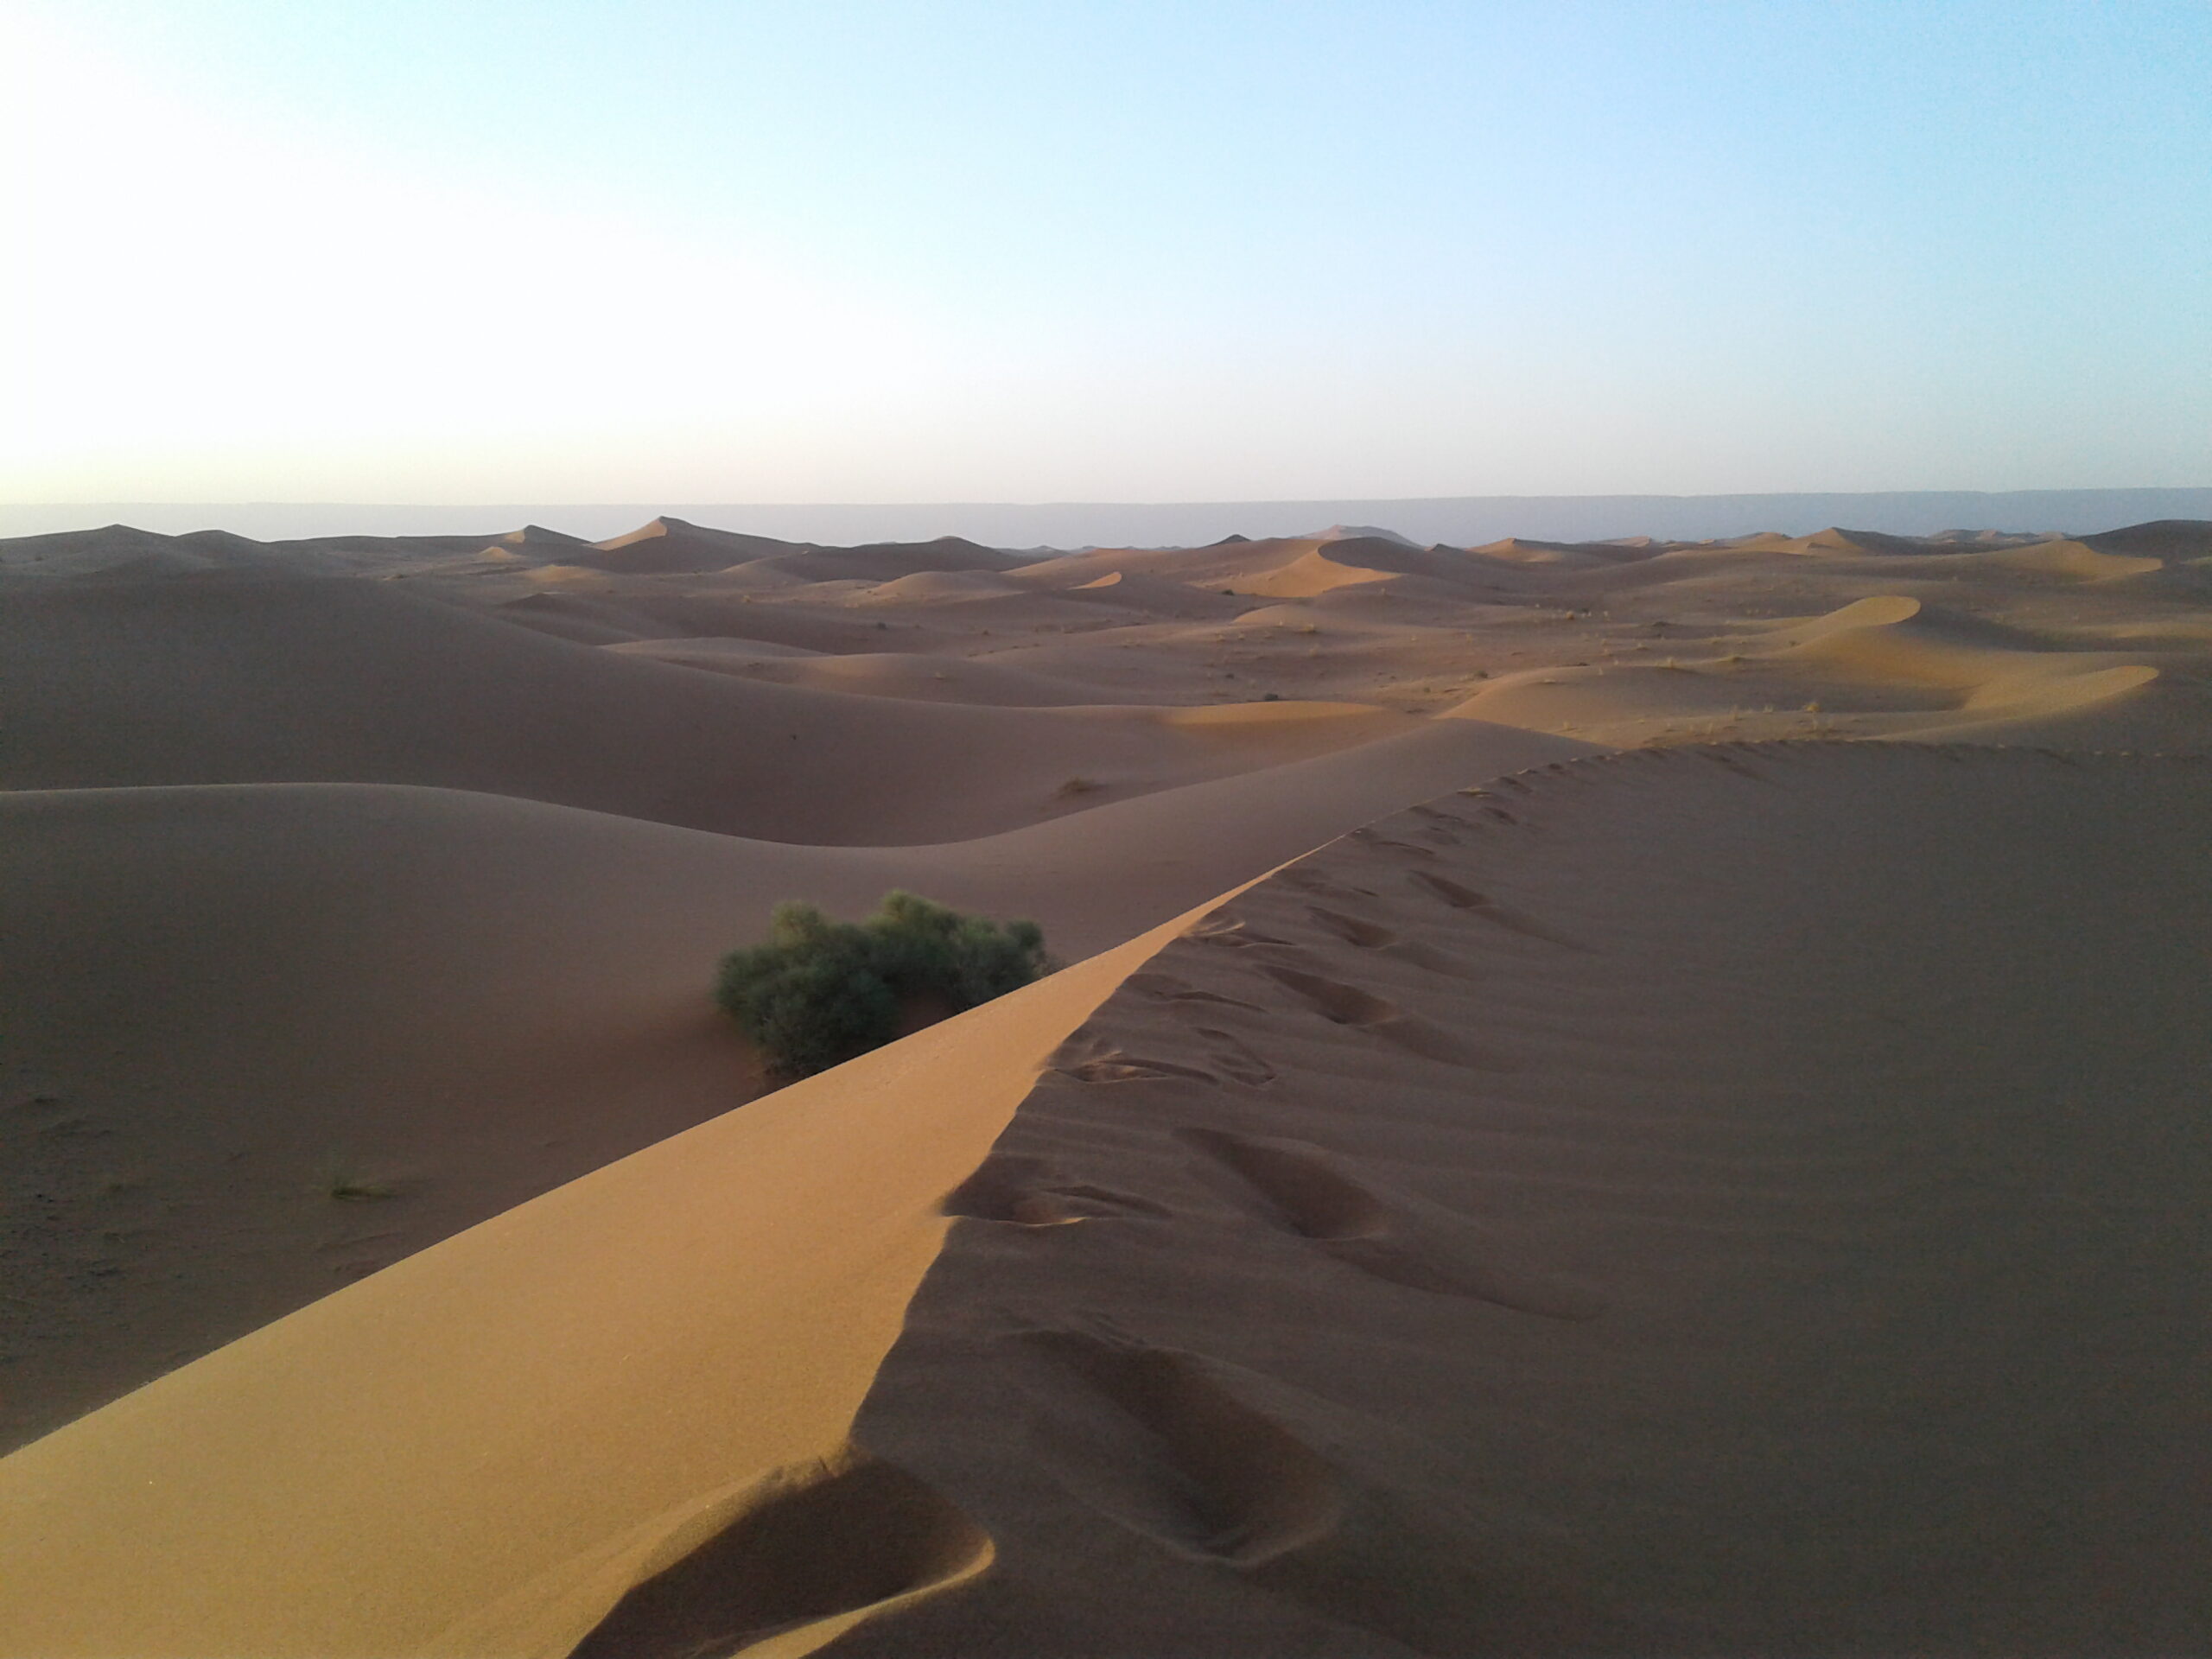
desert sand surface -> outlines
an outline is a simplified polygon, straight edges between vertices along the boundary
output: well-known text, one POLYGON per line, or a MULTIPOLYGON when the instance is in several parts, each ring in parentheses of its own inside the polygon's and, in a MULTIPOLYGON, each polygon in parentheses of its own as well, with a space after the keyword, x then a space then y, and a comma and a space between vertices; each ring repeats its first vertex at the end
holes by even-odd
POLYGON ((1010 553, 962 541, 825 548, 663 519, 600 543, 549 530, 285 543, 111 529, 0 542, 0 1131, 6 1138, 0 1355, 0 1653, 103 1654, 2175 1653, 2212 1643, 2201 1394, 2212 1247, 2195 1211, 2208 1169, 2206 937, 2212 937, 2212 524, 2173 521, 2075 537, 1972 532, 1421 548, 1374 525, 1196 548, 1010 553), (789 898, 857 915, 890 887, 1042 925, 1065 971, 815 1078, 779 1090, 706 996, 715 963, 789 898))

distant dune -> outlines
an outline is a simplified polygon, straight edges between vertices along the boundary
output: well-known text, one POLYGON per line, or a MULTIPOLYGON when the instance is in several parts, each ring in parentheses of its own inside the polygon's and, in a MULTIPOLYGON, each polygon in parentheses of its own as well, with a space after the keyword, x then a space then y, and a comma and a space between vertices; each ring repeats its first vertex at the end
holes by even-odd
MULTIPOLYGON (((1256 537, 1313 534, 1316 526, 1382 526, 1420 544, 1471 545, 1512 536, 1580 542, 1642 536, 1688 540, 1736 536, 1773 528, 1800 535, 1831 524, 1854 524, 1895 535, 1927 535, 1962 527, 2075 532, 2160 518, 2212 520, 2212 487, 2173 488, 1672 495, 1495 496, 1157 504, 1102 503, 948 503, 867 505, 743 504, 678 505, 673 511, 695 524, 744 526, 753 535, 836 543, 918 542, 952 534, 990 547, 1198 546, 1240 534, 1256 537)), ((622 537, 661 510, 651 505, 512 504, 474 505, 95 504, 0 506, 0 535, 25 536, 124 521, 178 532, 219 524, 268 541, 372 530, 384 535, 416 535, 464 524, 558 523, 588 538, 622 537)))

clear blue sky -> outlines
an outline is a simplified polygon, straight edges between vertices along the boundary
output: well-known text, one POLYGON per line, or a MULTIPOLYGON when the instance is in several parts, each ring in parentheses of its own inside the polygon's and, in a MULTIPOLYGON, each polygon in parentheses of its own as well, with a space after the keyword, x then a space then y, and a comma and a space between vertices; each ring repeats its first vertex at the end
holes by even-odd
POLYGON ((0 500, 1135 500, 1582 492, 2050 487, 2212 484, 2212 3, 772 3, 0 0, 0 500))

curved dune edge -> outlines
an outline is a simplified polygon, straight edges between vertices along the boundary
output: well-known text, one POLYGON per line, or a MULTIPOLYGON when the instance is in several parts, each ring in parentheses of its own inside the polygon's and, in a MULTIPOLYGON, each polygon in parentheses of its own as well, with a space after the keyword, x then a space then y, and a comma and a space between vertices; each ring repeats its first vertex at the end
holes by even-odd
POLYGON ((376 1269, 723 1112, 758 1092, 749 1054, 702 995, 721 952, 758 939, 772 904, 796 898, 851 917, 899 887, 988 916, 1033 918, 1066 960, 1103 952, 1385 811, 1464 782, 1592 751, 1575 742, 1459 720, 1210 783, 1118 796, 1112 779, 1059 816, 976 842, 922 849, 817 848, 753 842, 509 798, 378 785, 271 785, 0 793, 0 1004, 12 1013, 0 1053, 0 1135, 14 1148, 0 1179, 0 1212, 43 1217, 0 1272, 14 1296, 0 1412, 0 1456, 376 1269), (334 1203, 320 1185, 334 1161, 398 1189, 391 1203, 334 1203))
POLYGON ((672 1516, 658 1516, 580 1559, 563 1562, 443 1632, 426 1651, 426 1659, 474 1659, 486 1653, 571 1656, 573 1659, 630 1659, 639 1651, 742 1652, 747 1659, 800 1659, 866 1619, 882 1617, 967 1582, 988 1570, 995 1557, 995 1541, 971 1519, 919 1481, 845 1442, 827 1454, 712 1493, 672 1516))
MULTIPOLYGON (((0 1614, 0 1652, 48 1655, 359 1656, 568 1653, 628 1588, 807 1469, 846 1459, 849 1426, 947 1228, 938 1201, 981 1161, 1056 1044, 1190 918, 1186 916, 996 1002, 663 1142, 496 1217, 238 1341, 0 1460, 0 1524, 12 1586, 0 1614)), ((760 1651, 796 1655, 816 1644, 791 1629, 760 1651)), ((852 1621, 817 1620, 822 1642, 852 1621)), ((922 1587, 957 1580, 974 1560, 922 1587)))
POLYGON ((1343 588, 1389 582, 1402 573, 1359 565, 1330 556, 1314 547, 1272 569, 1230 582, 1230 591, 1255 596, 1287 599, 1313 598, 1343 588))
POLYGON ((2139 750, 2193 746, 2190 687, 2152 686, 2163 671, 2115 650, 2088 649, 1897 593, 1866 596, 1822 614, 1770 626, 1731 641, 1741 650, 1686 660, 1629 653, 1580 664, 1535 666, 1502 675, 1438 717, 1470 717, 1594 739, 1615 747, 1835 736, 1922 742, 1965 742, 2139 750))

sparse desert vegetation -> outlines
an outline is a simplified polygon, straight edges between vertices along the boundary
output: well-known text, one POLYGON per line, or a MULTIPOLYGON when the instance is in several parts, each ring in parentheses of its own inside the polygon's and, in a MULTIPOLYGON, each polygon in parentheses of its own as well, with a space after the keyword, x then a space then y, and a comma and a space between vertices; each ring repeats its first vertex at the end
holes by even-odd
POLYGON ((1041 930, 1032 921, 997 923, 895 890, 885 896, 875 912, 859 923, 838 922, 808 903, 787 902, 774 908, 766 943, 733 951, 721 963, 715 996, 781 1077, 799 1077, 828 1069, 893 1039, 909 1011, 960 1013, 1029 983, 1050 969, 1041 930))

